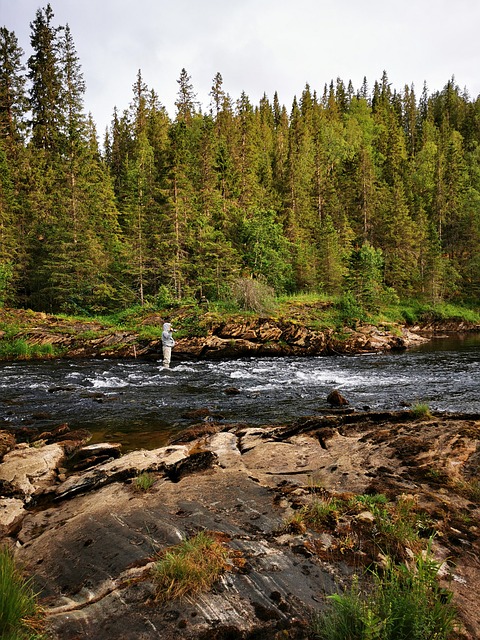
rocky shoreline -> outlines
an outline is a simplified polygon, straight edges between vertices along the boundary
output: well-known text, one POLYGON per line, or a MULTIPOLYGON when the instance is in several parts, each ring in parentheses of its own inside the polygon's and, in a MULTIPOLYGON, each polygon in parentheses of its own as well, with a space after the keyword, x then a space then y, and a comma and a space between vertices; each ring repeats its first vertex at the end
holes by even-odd
MULTIPOLYGON (((307 640, 311 613, 325 609, 327 595, 341 590, 370 563, 382 563, 380 548, 374 544, 376 526, 375 517, 368 509, 347 513, 320 528, 298 526, 298 515, 316 500, 342 500, 357 495, 384 494, 392 505, 408 499, 428 523, 423 536, 435 535, 432 548, 441 568, 441 583, 453 593, 461 625, 455 638, 470 640, 480 637, 480 615, 476 593, 480 578, 479 505, 480 415, 415 415, 413 411, 385 413, 359 412, 341 406, 281 426, 258 428, 247 424, 195 423, 166 447, 122 454, 119 444, 88 445, 90 434, 61 425, 43 434, 34 429, 0 431, 0 537, 32 576, 45 612, 47 637, 56 640, 97 639, 228 640, 279 639, 307 640), (159 553, 198 531, 208 531, 221 538, 236 560, 211 592, 179 601, 158 602, 152 569, 159 553), (147 492, 135 490, 135 480, 145 472, 155 481, 147 492)), ((210 323, 206 335, 180 338, 174 351, 177 359, 213 359, 253 356, 323 355, 402 350, 448 332, 473 331, 480 328, 459 324, 380 328, 369 325, 345 330, 340 339, 333 331, 316 331, 295 322, 283 322, 269 318, 210 323)), ((142 339, 138 331, 113 331, 97 323, 65 323, 45 314, 36 314, 16 335, 31 345, 54 345, 66 357, 159 358, 162 346, 157 338, 142 339)), ((161 326, 164 317, 150 316, 143 321, 150 327, 161 326)), ((406 543, 399 551, 407 562, 413 551, 406 543)))
POLYGON ((427 536, 436 531, 432 550, 441 565, 442 584, 453 592, 462 628, 455 637, 472 640, 480 636, 480 617, 476 593, 480 578, 478 467, 480 460, 480 416, 438 415, 417 418, 412 412, 378 413, 333 409, 326 413, 307 417, 283 426, 256 428, 243 424, 195 423, 167 447, 121 454, 118 446, 86 444, 88 433, 71 431, 66 424, 22 443, 6 430, 0 436, 0 530, 4 543, 11 545, 19 562, 27 568, 41 594, 49 638, 60 640, 130 638, 199 639, 307 638, 310 614, 324 609, 327 595, 341 589, 370 562, 378 562, 381 554, 372 543, 376 518, 366 509, 345 515, 318 530, 293 525, 297 513, 320 497, 329 500, 361 494, 384 494, 392 503, 407 498, 426 516, 427 536), (160 603, 156 599, 151 569, 159 552, 200 530, 214 532, 238 559, 211 592, 187 599, 160 603), (147 492, 135 490, 135 478, 147 471, 155 481, 147 492))
MULTIPOLYGON (((288 321, 262 317, 244 318, 240 317, 225 321, 219 321, 205 313, 202 335, 195 335, 199 330, 177 340, 173 358, 180 359, 219 359, 249 356, 299 356, 368 353, 378 351, 403 350, 429 340, 432 336, 463 332, 480 331, 480 327, 463 322, 419 325, 410 327, 397 324, 391 324, 381 327, 365 324, 353 329, 345 327, 340 335, 332 329, 316 330, 296 320, 288 321)), ((146 316, 137 330, 125 330, 113 329, 96 321, 84 321, 66 320, 46 314, 19 310, 0 310, 0 321, 4 326, 9 324, 20 327, 8 338, 25 341, 31 348, 49 346, 64 358, 108 357, 127 358, 159 358, 161 354, 161 341, 159 337, 142 338, 142 328, 150 328, 156 335, 166 318, 158 314, 146 316)), ((6 331, 0 331, 0 342, 7 337, 6 331)), ((171 321, 182 323, 182 317, 175 318, 171 321)))

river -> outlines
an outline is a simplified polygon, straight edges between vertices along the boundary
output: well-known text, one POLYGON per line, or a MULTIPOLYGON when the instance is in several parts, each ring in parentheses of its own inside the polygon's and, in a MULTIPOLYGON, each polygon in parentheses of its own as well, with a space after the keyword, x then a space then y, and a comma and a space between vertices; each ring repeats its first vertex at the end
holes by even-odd
POLYGON ((328 407, 326 398, 331 389, 338 389, 355 409, 394 410, 416 403, 428 404, 431 410, 480 413, 480 335, 467 335, 433 341, 405 352, 350 356, 263 358, 219 361, 172 362, 171 370, 164 370, 158 362, 135 360, 90 359, 0 363, 0 425, 35 426, 47 429, 67 421, 71 429, 86 428, 92 432, 92 442, 122 442, 124 452, 136 448, 152 448, 165 445, 169 438, 192 423, 184 414, 191 410, 208 408, 217 418, 227 422, 246 422, 259 425, 284 423, 301 416, 310 415, 328 407), (234 387, 236 394, 225 393, 234 387))

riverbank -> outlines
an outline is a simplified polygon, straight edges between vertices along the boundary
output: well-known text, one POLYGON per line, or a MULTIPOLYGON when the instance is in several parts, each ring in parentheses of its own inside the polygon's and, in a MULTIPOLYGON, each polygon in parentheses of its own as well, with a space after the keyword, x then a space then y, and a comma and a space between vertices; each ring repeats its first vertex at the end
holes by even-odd
POLYGON ((480 577, 480 514, 478 476, 480 437, 480 416, 419 414, 411 411, 381 413, 334 409, 281 426, 258 428, 246 424, 194 423, 166 447, 123 455, 114 445, 84 445, 89 434, 69 431, 67 424, 22 443, 4 431, 0 440, 0 528, 3 539, 32 576, 44 609, 47 637, 53 640, 157 638, 164 640, 279 638, 308 639, 311 614, 325 610, 328 595, 346 589, 355 575, 362 576, 367 566, 382 567, 387 554, 408 565, 433 535, 433 554, 439 565, 441 585, 454 595, 460 626, 452 637, 473 640, 479 637, 480 621, 476 592, 480 577), (153 568, 164 551, 199 531, 207 531, 221 542, 229 557, 228 566, 212 590, 182 599, 159 599, 153 568), (148 476, 143 488, 137 479, 148 476))
POLYGON ((425 317, 423 322, 410 325, 397 322, 355 323, 354 329, 350 326, 317 328, 322 324, 319 320, 325 312, 324 304, 292 305, 280 315, 263 316, 248 314, 219 315, 205 310, 181 308, 167 312, 143 313, 128 326, 114 325, 98 320, 67 318, 27 310, 0 309, 0 359, 7 360, 43 358, 93 358, 98 357, 129 358, 159 358, 161 354, 161 327, 167 319, 179 329, 174 359, 218 359, 248 356, 301 356, 364 353, 405 349, 446 333, 480 331, 480 324, 456 318, 441 320, 425 317))

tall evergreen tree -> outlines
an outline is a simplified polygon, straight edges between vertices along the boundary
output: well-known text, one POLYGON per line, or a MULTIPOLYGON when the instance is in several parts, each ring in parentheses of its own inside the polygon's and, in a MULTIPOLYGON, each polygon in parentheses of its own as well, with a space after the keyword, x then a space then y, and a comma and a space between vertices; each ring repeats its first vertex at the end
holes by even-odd
POLYGON ((24 120, 27 108, 27 102, 25 88, 24 66, 22 62, 23 51, 19 45, 15 33, 9 31, 4 27, 0 27, 0 138, 7 140, 10 146, 22 136, 24 125, 24 120))
POLYGON ((49 3, 46 8, 37 10, 35 19, 31 24, 31 44, 33 53, 28 60, 30 87, 30 106, 31 112, 32 142, 35 147, 50 152, 59 150, 60 132, 64 126, 63 115, 61 108, 62 92, 62 82, 59 64, 58 37, 58 29, 52 25, 54 14, 49 3))

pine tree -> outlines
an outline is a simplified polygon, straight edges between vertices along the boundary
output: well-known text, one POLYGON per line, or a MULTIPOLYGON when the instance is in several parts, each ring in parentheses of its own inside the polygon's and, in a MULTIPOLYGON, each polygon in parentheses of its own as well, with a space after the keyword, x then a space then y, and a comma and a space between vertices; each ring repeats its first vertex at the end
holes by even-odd
POLYGON ((24 120, 27 108, 27 102, 25 88, 24 66, 22 62, 23 51, 19 45, 15 32, 10 32, 4 27, 0 27, 0 137, 8 142, 8 147, 11 148, 14 142, 18 142, 22 137, 24 126, 24 120))

